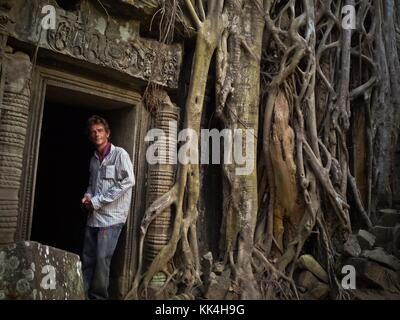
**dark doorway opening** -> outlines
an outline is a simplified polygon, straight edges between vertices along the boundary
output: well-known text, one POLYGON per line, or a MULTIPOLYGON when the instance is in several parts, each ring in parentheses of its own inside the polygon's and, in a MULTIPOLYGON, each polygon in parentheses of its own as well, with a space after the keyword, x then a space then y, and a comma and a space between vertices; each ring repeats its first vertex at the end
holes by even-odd
POLYGON ((126 103, 117 102, 92 95, 58 87, 48 87, 45 100, 42 122, 38 164, 36 177, 35 194, 31 234, 31 240, 81 255, 84 233, 87 218, 86 213, 82 210, 80 201, 87 188, 89 176, 89 162, 94 150, 86 134, 86 122, 91 115, 96 114, 108 119, 111 129, 111 142, 125 148, 132 156, 132 144, 133 138, 134 108, 126 103))
POLYGON ((93 150, 85 133, 85 125, 86 121, 93 111, 46 102, 43 115, 35 195, 31 239, 47 245, 55 247, 78 254, 81 253, 86 215, 81 209, 79 201, 84 193, 89 178, 88 165, 93 150))

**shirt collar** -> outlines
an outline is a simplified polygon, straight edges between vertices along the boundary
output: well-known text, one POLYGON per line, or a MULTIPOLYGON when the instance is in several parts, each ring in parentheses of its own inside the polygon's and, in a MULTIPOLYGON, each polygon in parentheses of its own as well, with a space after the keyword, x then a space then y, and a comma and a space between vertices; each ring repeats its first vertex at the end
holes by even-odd
POLYGON ((105 148, 102 155, 99 155, 99 154, 96 149, 94 153, 94 154, 96 158, 97 158, 101 161, 100 162, 105 158, 108 156, 107 155, 111 153, 114 149, 114 147, 110 141, 105 148))

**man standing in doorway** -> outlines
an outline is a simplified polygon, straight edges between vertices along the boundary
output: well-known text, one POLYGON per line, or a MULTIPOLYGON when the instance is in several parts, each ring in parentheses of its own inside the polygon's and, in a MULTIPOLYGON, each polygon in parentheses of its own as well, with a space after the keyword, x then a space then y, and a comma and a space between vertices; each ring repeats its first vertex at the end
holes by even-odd
POLYGON ((82 257, 82 267, 86 294, 88 299, 108 299, 109 276, 111 260, 117 244, 119 236, 127 218, 132 198, 132 188, 135 182, 132 163, 128 154, 124 149, 113 145, 110 141, 110 129, 106 120, 98 116, 92 116, 88 121, 87 126, 90 140, 94 145, 96 150, 90 162, 90 177, 87 191, 81 201, 84 207, 89 212, 85 234, 82 257))

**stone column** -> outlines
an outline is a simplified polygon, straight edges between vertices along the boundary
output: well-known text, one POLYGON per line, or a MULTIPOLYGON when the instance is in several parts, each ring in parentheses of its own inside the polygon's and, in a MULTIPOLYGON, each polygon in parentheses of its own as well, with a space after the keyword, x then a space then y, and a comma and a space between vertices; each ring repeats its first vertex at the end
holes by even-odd
MULTIPOLYGON (((178 124, 179 110, 169 99, 165 92, 166 97, 159 110, 156 111, 153 128, 160 129, 165 133, 165 141, 159 141, 159 151, 163 150, 165 157, 162 164, 149 165, 148 170, 148 183, 146 200, 147 208, 156 200, 167 192, 173 187, 175 180, 175 173, 176 165, 174 163, 173 155, 177 153, 177 140, 175 128, 172 123, 178 124)), ((148 267, 161 249, 168 243, 171 230, 171 206, 162 212, 158 217, 153 220, 149 227, 145 240, 145 257, 148 267)), ((165 276, 162 272, 153 277, 153 284, 160 283, 162 284, 165 280, 165 276)))
POLYGON ((0 107, 0 245, 2 245, 14 242, 18 223, 19 209, 19 195, 21 180, 23 161, 23 154, 26 136, 30 98, 30 80, 32 64, 28 55, 21 52, 12 53, 12 48, 7 47, 3 56, 2 63, 2 77, 4 80, 4 86, 2 92, 2 99, 0 107))

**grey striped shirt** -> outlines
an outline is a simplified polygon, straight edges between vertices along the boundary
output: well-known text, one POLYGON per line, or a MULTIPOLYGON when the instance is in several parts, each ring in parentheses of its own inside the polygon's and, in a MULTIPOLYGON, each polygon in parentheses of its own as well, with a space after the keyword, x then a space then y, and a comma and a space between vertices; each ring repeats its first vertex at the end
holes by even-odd
POLYGON ((101 163, 96 151, 90 162, 90 172, 89 185, 85 195, 90 195, 94 210, 88 217, 87 225, 91 227, 106 227, 117 224, 126 222, 127 217, 130 207, 132 195, 132 188, 135 182, 132 163, 128 153, 122 148, 111 145, 110 153, 105 157, 101 163))

